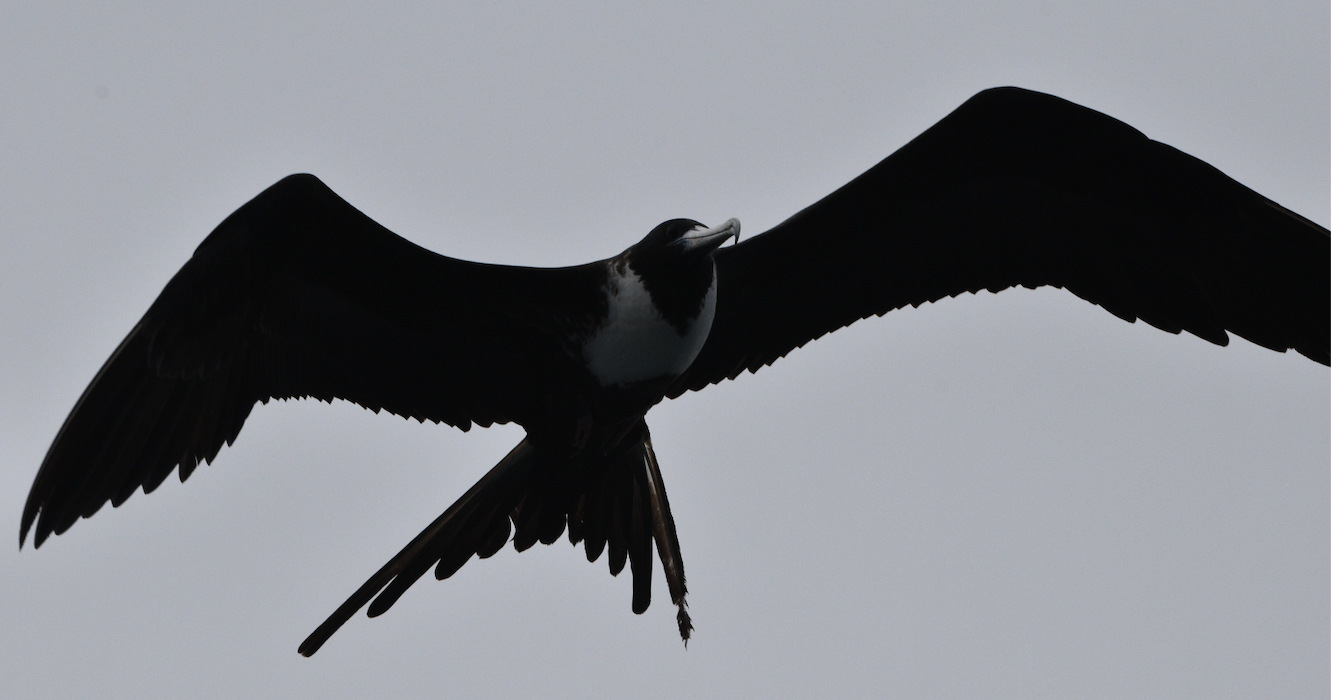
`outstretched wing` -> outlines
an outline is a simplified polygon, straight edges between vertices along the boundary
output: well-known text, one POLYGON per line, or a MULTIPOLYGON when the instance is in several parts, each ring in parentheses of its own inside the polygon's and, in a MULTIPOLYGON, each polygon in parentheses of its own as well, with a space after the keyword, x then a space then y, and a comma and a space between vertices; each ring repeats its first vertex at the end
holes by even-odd
POLYGON ((461 427, 525 420, 543 383, 563 374, 548 367, 569 357, 551 342, 562 336, 541 324, 558 323, 530 304, 598 303, 559 297, 595 289, 595 284, 567 284, 571 276, 591 274, 591 268, 534 269, 469 263, 436 255, 393 234, 345 202, 313 176, 299 174, 281 180, 231 215, 203 242, 97 374, 63 424, 37 475, 22 515, 20 545, 34 521, 36 546, 109 502, 117 506, 139 488, 151 493, 176 467, 183 482, 200 461, 211 461, 224 443, 232 443, 255 402, 276 398, 347 399, 368 408, 461 427))
POLYGON ((763 234, 714 254, 720 294, 714 324, 701 354, 668 393, 673 397, 769 364, 807 342, 866 317, 967 292, 1047 285, 1062 287, 1130 322, 1139 318, 1172 334, 1184 330, 1223 346, 1229 331, 1273 350, 1293 349, 1323 364, 1331 363, 1331 248, 1327 230, 1253 192, 1202 161, 1148 138, 1115 119, 1055 97, 1009 87, 981 92, 916 139, 847 185, 763 234))

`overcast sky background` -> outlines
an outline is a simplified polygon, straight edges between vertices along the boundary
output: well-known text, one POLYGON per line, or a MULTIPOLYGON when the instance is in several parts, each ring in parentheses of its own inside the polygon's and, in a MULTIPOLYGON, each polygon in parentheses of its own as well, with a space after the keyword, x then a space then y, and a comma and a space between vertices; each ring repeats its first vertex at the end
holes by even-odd
MULTIPOLYGON (((311 660, 295 648, 338 604, 521 438, 516 427, 460 432, 336 405, 300 402, 256 408, 236 444, 190 478, 81 522, 37 551, 0 546, 0 695, 17 698, 728 697, 1327 697, 1329 681, 1328 370, 1236 340, 1228 349, 1120 320, 1060 290, 967 296, 865 322, 818 341, 762 372, 656 407, 650 418, 687 565, 696 635, 686 651, 678 641, 658 566, 655 605, 642 617, 630 613, 630 583, 561 542, 470 564, 443 584, 424 578, 382 619, 354 618, 311 660)), ((472 11, 445 3, 4 3, 0 16, 0 523, 16 536, 22 502, 47 447, 86 383, 204 236, 229 213, 284 174, 312 171, 357 207, 406 238, 454 257, 549 267, 615 255, 665 218, 742 219, 747 236, 764 230, 859 174, 985 87, 1012 84, 1056 94, 1119 118, 1324 225, 1328 223, 1329 22, 1327 2, 968 2, 932 1, 858 4, 692 3, 649 5, 540 3, 472 11)))

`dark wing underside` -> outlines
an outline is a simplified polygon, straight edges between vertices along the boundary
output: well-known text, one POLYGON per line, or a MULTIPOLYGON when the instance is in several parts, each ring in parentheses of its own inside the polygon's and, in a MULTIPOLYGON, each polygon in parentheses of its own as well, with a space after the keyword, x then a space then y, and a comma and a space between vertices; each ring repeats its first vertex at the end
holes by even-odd
POLYGON ((1274 351, 1293 349, 1324 365, 1331 362, 1331 251, 1327 230, 1277 205, 1196 158, 1150 139, 1119 121, 1055 97, 1014 88, 983 91, 919 137, 853 181, 762 235, 715 253, 720 293, 714 325, 700 356, 670 390, 671 397, 768 365, 799 346, 860 319, 966 292, 1047 285, 1062 287, 1128 321, 1143 320, 1172 334, 1184 330, 1220 345, 1228 344, 1227 330, 1274 351))
POLYGON ((255 402, 275 398, 342 398, 375 410, 467 428, 499 422, 524 422, 533 390, 557 374, 547 365, 567 356, 558 348, 549 348, 542 324, 560 323, 524 299, 552 305, 598 302, 559 298, 597 285, 567 283, 593 268, 535 269, 476 264, 439 256, 402 239, 357 211, 311 175, 284 178, 230 216, 204 241, 98 373, 61 428, 36 477, 22 516, 20 544, 35 521, 35 545, 93 514, 108 500, 118 506, 139 487, 150 493, 178 466, 181 481, 235 438, 255 402))

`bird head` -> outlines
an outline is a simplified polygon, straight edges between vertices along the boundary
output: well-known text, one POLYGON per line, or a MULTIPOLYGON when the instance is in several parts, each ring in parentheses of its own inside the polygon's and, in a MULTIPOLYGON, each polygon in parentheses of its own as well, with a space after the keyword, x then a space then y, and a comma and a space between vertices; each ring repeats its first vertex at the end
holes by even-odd
POLYGON ((731 238, 738 240, 740 231, 740 222, 734 217, 720 224, 710 228, 696 221, 688 219, 673 219, 658 225, 641 241, 633 248, 643 251, 652 251, 653 255, 665 258, 702 259, 731 238))

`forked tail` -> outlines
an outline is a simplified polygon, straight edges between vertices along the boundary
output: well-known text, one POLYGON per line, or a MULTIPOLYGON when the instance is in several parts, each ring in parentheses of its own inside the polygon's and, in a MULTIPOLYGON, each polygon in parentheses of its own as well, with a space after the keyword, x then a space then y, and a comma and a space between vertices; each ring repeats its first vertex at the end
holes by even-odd
POLYGON ((517 551, 523 551, 538 541, 551 545, 567 528, 572 544, 584 543, 588 561, 595 561, 608 546, 610 572, 616 576, 629 561, 633 579, 632 611, 640 614, 650 606, 652 558, 651 543, 655 541, 673 603, 678 607, 677 621, 682 639, 687 643, 692 629, 685 598, 687 590, 676 530, 660 472, 645 424, 641 424, 640 436, 609 455, 582 455, 552 464, 543 464, 526 438, 479 481, 368 580, 299 646, 300 654, 311 657, 348 619, 368 603, 370 618, 382 614, 432 566, 438 579, 448 578, 472 557, 489 558, 511 539, 517 551))

